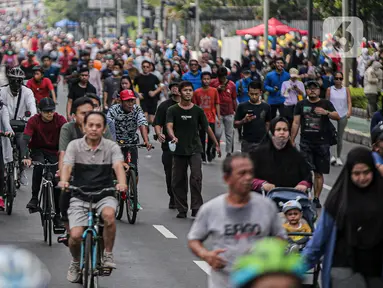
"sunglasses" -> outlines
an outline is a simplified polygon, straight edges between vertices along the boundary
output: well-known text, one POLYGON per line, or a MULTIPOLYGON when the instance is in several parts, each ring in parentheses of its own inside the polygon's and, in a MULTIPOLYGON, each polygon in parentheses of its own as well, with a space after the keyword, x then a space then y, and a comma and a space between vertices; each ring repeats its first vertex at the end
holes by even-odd
POLYGON ((335 77, 334 80, 343 80, 343 78, 335 77))

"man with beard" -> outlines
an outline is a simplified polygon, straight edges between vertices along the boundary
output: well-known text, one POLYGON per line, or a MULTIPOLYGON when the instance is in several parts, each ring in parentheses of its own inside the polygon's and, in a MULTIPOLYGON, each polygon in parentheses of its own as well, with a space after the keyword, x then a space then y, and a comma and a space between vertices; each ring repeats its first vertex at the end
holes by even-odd
POLYGON ((320 86, 318 82, 314 81, 309 81, 306 85, 306 94, 308 98, 297 103, 294 112, 294 120, 292 128, 292 142, 295 146, 295 140, 299 130, 301 127, 300 146, 300 150, 304 156, 314 172, 314 199, 313 201, 317 208, 322 208, 319 199, 323 187, 324 179, 323 174, 328 174, 330 170, 330 144, 332 136, 332 132, 330 119, 335 120, 339 120, 340 118, 333 105, 330 101, 319 98, 320 92, 320 86))
POLYGON ((167 112, 167 130, 170 138, 169 147, 173 154, 172 186, 174 191, 175 201, 178 212, 177 218, 186 218, 188 209, 187 192, 187 188, 188 180, 186 176, 188 167, 190 165, 191 208, 192 212, 192 217, 196 216, 200 207, 203 203, 201 192, 202 188, 202 161, 201 156, 202 150, 202 146, 199 135, 199 128, 202 127, 205 133, 208 133, 209 137, 213 140, 219 157, 221 153, 219 143, 215 137, 214 133, 209 125, 203 110, 191 102, 193 95, 193 83, 186 81, 179 83, 179 90, 181 94, 181 99, 179 103, 169 108, 167 112))

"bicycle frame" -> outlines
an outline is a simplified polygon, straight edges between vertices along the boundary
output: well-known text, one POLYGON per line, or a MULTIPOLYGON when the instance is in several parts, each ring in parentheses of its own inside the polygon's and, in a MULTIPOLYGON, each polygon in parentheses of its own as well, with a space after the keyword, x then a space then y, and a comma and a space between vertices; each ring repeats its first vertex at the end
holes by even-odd
POLYGON ((81 251, 80 256, 81 254, 80 263, 80 270, 84 269, 85 240, 88 233, 92 233, 93 239, 96 240, 95 243, 92 243, 92 270, 95 270, 97 267, 97 260, 98 262, 97 256, 98 242, 99 234, 98 236, 99 230, 98 223, 99 221, 94 222, 94 216, 98 214, 93 212, 93 200, 91 199, 89 203, 88 213, 88 225, 84 232, 83 233, 82 238, 83 240, 81 244, 81 251))
MULTIPOLYGON (((50 213, 52 216, 52 217, 56 215, 54 196, 53 197, 54 190, 53 192, 54 187, 53 182, 53 175, 51 171, 49 171, 48 167, 54 165, 44 165, 42 180, 41 187, 40 192, 41 190, 39 202, 41 204, 41 200, 43 195, 43 193, 47 193, 49 190, 47 189, 49 186, 53 188, 52 189, 53 193, 48 193, 51 195, 48 195, 50 202, 51 206, 51 210, 50 213)), ((41 205, 40 206, 41 209, 41 205)))

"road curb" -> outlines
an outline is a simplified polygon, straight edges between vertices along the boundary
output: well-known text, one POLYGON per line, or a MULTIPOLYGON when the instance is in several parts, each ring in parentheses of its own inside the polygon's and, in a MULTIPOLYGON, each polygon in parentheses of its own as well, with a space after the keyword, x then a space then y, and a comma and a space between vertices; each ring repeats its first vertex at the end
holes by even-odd
POLYGON ((367 118, 367 110, 365 109, 360 108, 352 107, 352 116, 358 117, 361 118, 365 118, 363 119, 367 118))
POLYGON ((357 130, 353 129, 350 129, 346 128, 343 136, 343 140, 353 143, 366 146, 369 147, 371 147, 371 141, 370 134, 361 132, 357 130))

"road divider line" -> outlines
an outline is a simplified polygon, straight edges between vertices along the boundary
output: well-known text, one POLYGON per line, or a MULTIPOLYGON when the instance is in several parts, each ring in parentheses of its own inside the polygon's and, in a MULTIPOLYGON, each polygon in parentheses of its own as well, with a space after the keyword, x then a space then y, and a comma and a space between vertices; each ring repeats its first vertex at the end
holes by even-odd
POLYGON ((153 227, 159 231, 165 238, 173 239, 177 239, 177 237, 170 231, 164 226, 162 225, 153 225, 153 227))
POLYGON ((322 186, 327 190, 331 190, 332 188, 332 187, 325 184, 322 186))
POLYGON ((210 275, 211 273, 211 268, 209 264, 207 262, 203 261, 193 261, 196 265, 200 267, 206 274, 210 275))

